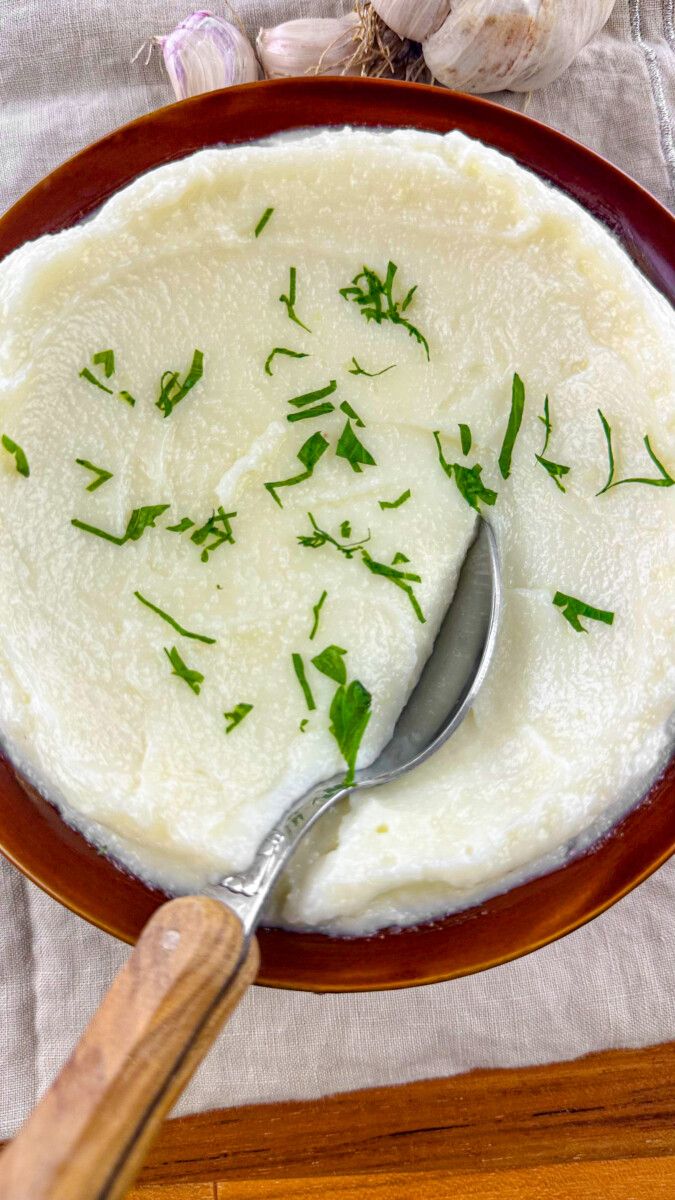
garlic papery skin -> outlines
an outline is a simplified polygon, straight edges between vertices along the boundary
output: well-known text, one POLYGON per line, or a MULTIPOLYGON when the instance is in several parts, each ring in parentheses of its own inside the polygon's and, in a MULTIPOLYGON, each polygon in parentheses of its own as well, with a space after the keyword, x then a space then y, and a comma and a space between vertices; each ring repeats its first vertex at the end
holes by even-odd
POLYGON ((166 69, 177 100, 229 86, 255 81, 260 77, 259 65, 252 46, 244 34, 231 23, 203 9, 193 13, 184 20, 168 35, 152 39, 161 47, 166 69))
POLYGON ((615 0, 453 0, 450 13, 440 28, 425 41, 423 48, 425 60, 435 79, 447 87, 474 93, 488 93, 506 89, 524 91, 546 86, 566 70, 580 50, 606 22, 614 6, 615 0))
POLYGON ((260 29, 256 43, 256 48, 266 76, 272 78, 313 74, 321 75, 340 74, 360 74, 360 68, 349 66, 357 51, 356 39, 361 23, 357 13, 352 13, 342 18, 295 19, 273 27, 260 29))
POLYGON ((371 0, 372 7, 390 28, 402 38, 406 38, 416 42, 424 42, 440 27, 451 9, 451 0, 371 0))

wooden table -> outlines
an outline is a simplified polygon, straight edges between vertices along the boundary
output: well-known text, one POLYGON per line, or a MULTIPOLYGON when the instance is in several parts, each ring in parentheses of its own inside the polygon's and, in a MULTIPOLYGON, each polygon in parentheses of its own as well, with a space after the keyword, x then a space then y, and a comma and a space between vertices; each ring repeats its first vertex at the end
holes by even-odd
POLYGON ((506 1071, 479 1071, 458 1077, 343 1094, 312 1102, 274 1104, 217 1111, 168 1122, 132 1195, 133 1200, 372 1200, 574 1200, 670 1200, 675 1196, 675 1042, 644 1050, 606 1052, 568 1063, 506 1071))

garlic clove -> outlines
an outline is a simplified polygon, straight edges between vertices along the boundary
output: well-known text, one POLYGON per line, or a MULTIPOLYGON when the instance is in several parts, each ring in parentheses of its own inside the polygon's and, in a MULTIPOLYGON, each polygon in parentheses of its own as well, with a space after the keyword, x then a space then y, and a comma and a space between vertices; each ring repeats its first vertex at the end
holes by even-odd
POLYGON ((153 40, 161 47, 166 69, 177 99, 182 99, 216 89, 257 80, 260 75, 259 65, 252 46, 244 34, 229 22, 203 9, 188 16, 168 35, 153 40))
POLYGON ((308 19, 292 20, 271 28, 261 28, 256 43, 256 48, 266 76, 272 78, 313 74, 327 75, 334 74, 360 74, 359 68, 350 65, 357 49, 356 39, 360 25, 360 19, 356 12, 342 18, 308 19))
POLYGON ((451 11, 441 27, 425 41, 423 48, 425 60, 434 77, 445 86, 474 93, 488 93, 505 89, 525 91, 545 86, 565 71, 579 51, 607 21, 616 0, 453 0, 451 11))
POLYGON ((391 29, 401 37, 418 42, 424 42, 440 27, 450 11, 451 0, 371 0, 372 7, 391 29))

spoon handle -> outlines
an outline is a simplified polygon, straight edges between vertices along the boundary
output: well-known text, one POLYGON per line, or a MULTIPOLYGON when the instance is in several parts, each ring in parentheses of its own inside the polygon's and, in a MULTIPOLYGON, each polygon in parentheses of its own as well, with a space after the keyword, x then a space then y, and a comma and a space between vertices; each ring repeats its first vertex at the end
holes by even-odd
POLYGON ((61 1072, 12 1143, 0 1157, 0 1197, 7 1200, 115 1200, 126 1194, 165 1116, 257 972, 258 956, 256 941, 247 942, 239 918, 215 899, 196 896, 175 899, 163 905, 153 916, 61 1072))

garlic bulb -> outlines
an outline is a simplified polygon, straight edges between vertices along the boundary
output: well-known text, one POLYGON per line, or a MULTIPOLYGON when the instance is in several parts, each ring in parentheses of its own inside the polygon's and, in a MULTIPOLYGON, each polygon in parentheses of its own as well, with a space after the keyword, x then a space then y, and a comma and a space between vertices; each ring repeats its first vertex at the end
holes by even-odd
POLYGON ((266 76, 272 78, 310 74, 359 74, 358 68, 351 68, 350 63, 356 51, 355 38, 361 22, 355 12, 342 18, 312 19, 298 19, 289 21, 272 28, 260 29, 256 44, 256 48, 266 76))
MULTIPOLYGON (((439 29, 424 41, 423 50, 425 60, 433 76, 445 86, 474 93, 488 93, 505 89, 524 91, 546 86, 566 70, 580 50, 605 23, 614 7, 615 0, 453 0, 449 14, 439 29)), ((383 7, 381 0, 377 0, 378 11, 383 7)))
POLYGON ((181 99, 228 86, 254 81, 259 78, 259 66, 252 46, 244 34, 232 24, 208 11, 196 11, 186 18, 169 35, 154 38, 153 43, 161 47, 165 65, 177 99, 181 99))
POLYGON ((402 38, 406 38, 416 42, 423 42, 440 27, 450 11, 451 0, 370 0, 375 11, 389 27, 402 38))

